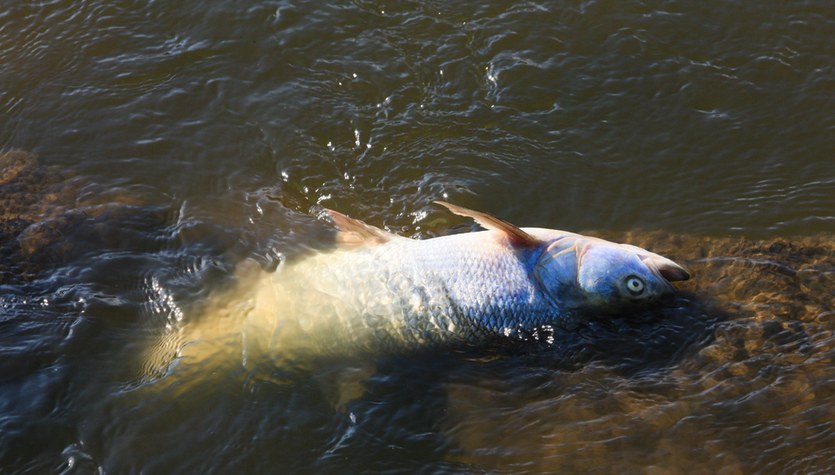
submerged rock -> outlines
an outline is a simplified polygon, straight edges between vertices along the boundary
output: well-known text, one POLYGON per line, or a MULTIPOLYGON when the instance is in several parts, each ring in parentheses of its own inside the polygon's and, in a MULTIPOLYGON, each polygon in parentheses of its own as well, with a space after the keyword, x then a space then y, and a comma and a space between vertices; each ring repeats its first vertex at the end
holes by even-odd
POLYGON ((35 272, 36 262, 43 262, 47 256, 59 253, 62 242, 60 229, 68 224, 60 217, 73 207, 77 191, 71 186, 67 175, 55 168, 41 165, 35 155, 24 151, 9 151, 0 154, 0 284, 25 278, 35 272))
POLYGON ((15 150, 0 153, 0 284, 25 282, 56 268, 76 256, 104 245, 122 245, 126 242, 113 239, 113 234, 125 232, 125 224, 162 225, 167 217, 163 206, 156 205, 139 189, 109 188, 90 182, 56 166, 43 165, 36 155, 25 151, 15 150))

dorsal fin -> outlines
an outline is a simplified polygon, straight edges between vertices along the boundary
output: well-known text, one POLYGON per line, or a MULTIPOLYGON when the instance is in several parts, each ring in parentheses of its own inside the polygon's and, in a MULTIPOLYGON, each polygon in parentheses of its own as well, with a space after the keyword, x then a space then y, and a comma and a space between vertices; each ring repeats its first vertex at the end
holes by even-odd
POLYGON ((501 232, 505 235, 512 246, 517 247, 534 247, 541 244, 539 240, 515 225, 485 213, 465 208, 442 201, 436 201, 434 202, 446 208, 454 214, 474 219, 478 224, 487 229, 501 232))
POLYGON ((339 231, 337 235, 337 240, 339 244, 350 246, 365 245, 373 245, 385 243, 398 236, 376 227, 367 224, 361 220, 355 219, 333 210, 324 207, 324 210, 330 217, 339 231))

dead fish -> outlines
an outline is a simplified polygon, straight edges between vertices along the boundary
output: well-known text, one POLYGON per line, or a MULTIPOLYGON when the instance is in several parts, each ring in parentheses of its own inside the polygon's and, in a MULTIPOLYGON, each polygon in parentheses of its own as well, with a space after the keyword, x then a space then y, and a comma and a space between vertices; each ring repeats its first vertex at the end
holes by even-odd
POLYGON ((279 266, 276 272, 250 286, 259 289, 261 311, 253 312, 243 338, 258 342, 276 362, 306 354, 318 355, 407 350, 421 347, 459 343, 474 344, 494 338, 517 337, 575 316, 612 311, 624 306, 647 303, 674 292, 671 282, 689 279, 688 271, 671 260, 641 248, 558 230, 538 228, 521 228, 493 216, 439 201, 450 212, 472 218, 487 230, 419 240, 398 236, 332 210, 325 210, 337 228, 337 248, 279 266))
POLYGON ((311 253, 283 263, 273 272, 266 272, 252 261, 244 261, 236 273, 236 284, 184 312, 188 317, 145 352, 141 382, 157 382, 156 388, 171 387, 183 392, 210 374, 221 374, 231 363, 281 378, 316 368, 318 361, 398 353, 435 347, 476 346, 507 339, 524 339, 547 326, 557 332, 576 317, 605 313, 631 306, 643 305, 674 292, 673 282, 689 279, 689 272, 671 260, 641 248, 559 230, 516 226, 487 214, 438 201, 452 213, 472 218, 486 230, 420 240, 398 236, 332 210, 325 210, 337 229, 336 246, 329 251, 311 253))

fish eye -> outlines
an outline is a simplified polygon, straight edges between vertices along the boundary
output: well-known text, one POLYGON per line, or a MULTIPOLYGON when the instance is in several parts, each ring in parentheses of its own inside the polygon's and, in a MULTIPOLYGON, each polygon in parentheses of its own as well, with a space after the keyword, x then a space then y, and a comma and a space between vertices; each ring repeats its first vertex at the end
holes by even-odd
POLYGON ((629 276, 626 280, 626 288, 631 294, 636 296, 641 294, 645 287, 644 282, 639 278, 635 276, 629 276))

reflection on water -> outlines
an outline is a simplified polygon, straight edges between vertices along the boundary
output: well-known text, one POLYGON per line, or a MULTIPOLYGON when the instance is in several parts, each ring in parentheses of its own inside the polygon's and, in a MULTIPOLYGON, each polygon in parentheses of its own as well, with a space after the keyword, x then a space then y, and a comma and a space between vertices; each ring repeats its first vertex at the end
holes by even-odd
POLYGON ((0 13, 0 330, 0 471, 13 473, 350 472, 616 472, 675 473, 826 472, 835 462, 833 351, 835 295, 832 59, 835 11, 828 3, 552 2, 453 4, 430 2, 356 2, 336 6, 304 1, 213 1, 203 4, 56 1, 7 5, 0 13), (311 216, 323 204, 404 235, 430 237, 463 225, 430 204, 442 197, 522 224, 602 232, 607 239, 630 242, 685 262, 695 274, 678 297, 660 308, 616 320, 595 320, 531 345, 329 362, 306 377, 288 381, 268 365, 187 367, 194 377, 177 380, 177 358, 148 363, 149 348, 160 344, 175 357, 178 330, 195 323, 214 297, 235 286, 237 263, 251 257, 269 271, 287 256, 330 245, 330 227, 311 216))

